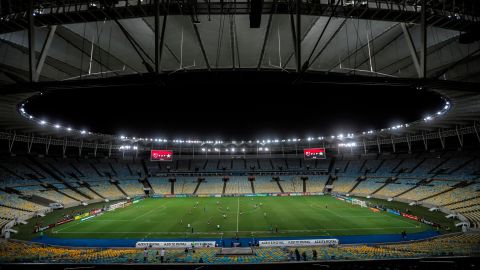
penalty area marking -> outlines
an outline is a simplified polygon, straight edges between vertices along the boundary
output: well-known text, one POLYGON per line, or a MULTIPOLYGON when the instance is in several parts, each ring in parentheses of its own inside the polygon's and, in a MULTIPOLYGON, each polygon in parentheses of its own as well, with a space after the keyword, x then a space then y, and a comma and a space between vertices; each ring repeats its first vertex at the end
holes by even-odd
POLYGON ((150 213, 155 211, 160 210, 166 209, 166 204, 168 204, 168 202, 165 203, 165 204, 157 208, 152 209, 148 211, 143 214, 140 215, 132 219, 135 220, 139 219, 139 218, 149 214, 150 213))

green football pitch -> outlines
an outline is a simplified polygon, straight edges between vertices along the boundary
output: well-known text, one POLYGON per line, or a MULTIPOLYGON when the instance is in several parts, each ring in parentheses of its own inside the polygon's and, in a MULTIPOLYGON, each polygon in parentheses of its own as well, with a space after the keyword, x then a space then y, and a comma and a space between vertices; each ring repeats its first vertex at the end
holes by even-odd
POLYGON ((297 197, 253 197, 191 198, 149 198, 122 209, 118 209, 84 221, 76 221, 53 228, 45 232, 51 237, 64 238, 102 238, 143 239, 164 238, 235 237, 252 237, 317 236, 333 236, 401 233, 404 229, 408 233, 420 232, 430 229, 425 224, 384 212, 374 212, 369 209, 347 203, 336 199, 330 196, 299 196, 297 197))

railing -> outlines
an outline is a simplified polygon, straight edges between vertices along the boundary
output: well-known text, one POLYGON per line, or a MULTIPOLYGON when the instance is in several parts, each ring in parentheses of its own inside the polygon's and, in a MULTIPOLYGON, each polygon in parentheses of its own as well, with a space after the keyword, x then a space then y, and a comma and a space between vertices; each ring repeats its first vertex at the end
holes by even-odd
MULTIPOLYGON (((286 158, 291 157, 293 158, 303 156, 303 148, 319 147, 336 150, 340 149, 337 142, 313 142, 289 143, 285 142, 274 143, 269 145, 270 150, 267 152, 258 152, 258 146, 245 146, 245 153, 224 153, 216 152, 210 153, 201 151, 201 148, 209 146, 196 146, 192 144, 183 145, 179 143, 162 144, 151 142, 144 142, 130 143, 137 146, 136 152, 149 151, 153 149, 170 149, 175 151, 176 154, 175 159, 206 159, 210 158, 219 159, 246 158, 272 158, 279 157, 286 158)), ((107 150, 110 156, 112 151, 120 152, 129 152, 120 149, 123 145, 114 140, 109 143, 89 142, 84 139, 76 139, 44 137, 29 135, 16 134, 15 132, 0 132, 0 140, 7 140, 9 149, 11 151, 15 142, 27 143, 30 148, 32 144, 38 144, 45 145, 47 149, 52 145, 57 146, 62 146, 64 150, 68 147, 78 148, 80 152, 83 148, 93 149, 96 153, 97 149, 107 150)), ((434 140, 438 139, 444 144, 445 138, 454 137, 460 138, 465 135, 474 134, 479 135, 480 126, 468 126, 454 129, 444 130, 440 130, 428 133, 386 138, 378 138, 366 140, 356 142, 355 148, 364 148, 366 154, 368 147, 376 147, 380 149, 382 145, 394 145, 404 143, 409 145, 414 142, 434 140)), ((356 141, 352 138, 351 141, 356 141)))

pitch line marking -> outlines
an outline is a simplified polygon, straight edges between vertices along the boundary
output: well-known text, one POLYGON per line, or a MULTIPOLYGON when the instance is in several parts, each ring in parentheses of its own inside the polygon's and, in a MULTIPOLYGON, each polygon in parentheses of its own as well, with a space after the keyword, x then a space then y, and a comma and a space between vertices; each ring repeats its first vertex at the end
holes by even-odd
MULTIPOLYGON (((357 230, 373 230, 388 229, 384 227, 371 227, 369 228, 322 228, 310 230, 281 230, 280 233, 303 232, 311 232, 330 231, 334 231, 357 230)), ((62 232, 58 234, 117 234, 185 234, 185 232, 127 232, 113 232, 62 232)), ((221 231, 227 233, 233 233, 237 232, 244 233, 248 233, 252 232, 257 233, 271 233, 271 230, 259 230, 255 231, 221 231)), ((411 228, 417 228, 416 226, 402 227, 403 226, 393 227, 389 226, 388 228, 404 229, 411 228)), ((221 233, 215 232, 194 232, 193 234, 219 234, 221 233)))
MULTIPOLYGON (((52 231, 52 233, 59 233, 59 232, 72 227, 79 225, 82 222, 78 222, 77 220, 77 222, 69 226, 64 227, 59 229, 60 230, 52 231)), ((133 220, 137 220, 138 218, 147 214, 155 210, 164 209, 166 209, 166 207, 165 205, 169 202, 165 203, 165 204, 158 208, 153 209, 133 219, 133 220)), ((89 221, 111 221, 109 222, 117 221, 121 221, 123 222, 128 221, 132 221, 130 220, 106 220, 96 219, 88 220, 89 221)), ((74 233, 73 231, 72 233, 74 233)))
POLYGON ((157 210, 161 210, 166 209, 166 206, 165 206, 168 202, 165 203, 165 204, 160 207, 152 209, 146 212, 145 213, 134 218, 132 219, 135 220, 139 219, 139 218, 144 216, 152 212, 157 210))
POLYGON ((239 200, 240 197, 238 197, 237 204, 237 219, 236 230, 238 233, 239 229, 239 213, 240 213, 239 209, 240 205, 239 200))

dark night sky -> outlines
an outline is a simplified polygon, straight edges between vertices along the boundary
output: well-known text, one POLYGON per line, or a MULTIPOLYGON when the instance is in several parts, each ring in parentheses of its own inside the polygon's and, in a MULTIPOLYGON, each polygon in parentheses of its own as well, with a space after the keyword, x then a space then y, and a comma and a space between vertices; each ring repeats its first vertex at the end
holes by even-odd
POLYGON ((163 138, 239 140, 258 139, 279 139, 291 137, 324 136, 361 132, 372 129, 378 129, 417 120, 440 109, 443 103, 439 97, 426 92, 407 88, 379 86, 344 86, 323 84, 314 86, 292 86, 276 83, 259 86, 254 83, 244 82, 246 86, 234 81, 213 86, 207 85, 195 87, 178 85, 174 88, 160 89, 151 85, 129 86, 96 89, 64 90, 50 93, 31 100, 26 107, 27 112, 53 123, 59 123, 63 126, 70 125, 74 128, 98 132, 129 136, 163 138))

